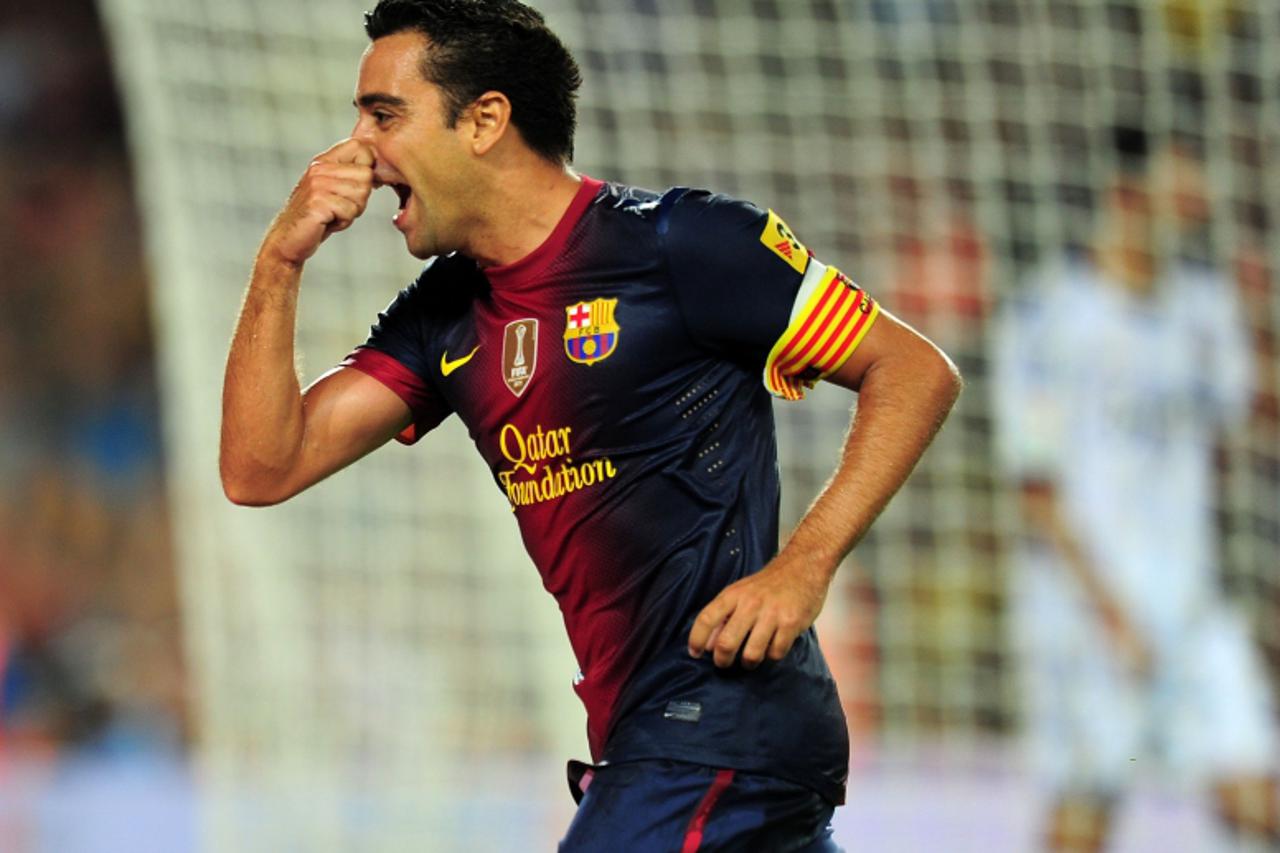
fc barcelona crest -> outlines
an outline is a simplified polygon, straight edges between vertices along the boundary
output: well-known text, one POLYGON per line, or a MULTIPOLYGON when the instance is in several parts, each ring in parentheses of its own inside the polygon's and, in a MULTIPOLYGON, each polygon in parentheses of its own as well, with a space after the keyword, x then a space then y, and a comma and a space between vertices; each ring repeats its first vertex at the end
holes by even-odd
POLYGON ((589 302, 580 302, 566 308, 567 320, 564 336, 566 353, 573 362, 590 365, 606 358, 614 352, 617 346, 620 329, 614 317, 618 299, 599 298, 589 302))

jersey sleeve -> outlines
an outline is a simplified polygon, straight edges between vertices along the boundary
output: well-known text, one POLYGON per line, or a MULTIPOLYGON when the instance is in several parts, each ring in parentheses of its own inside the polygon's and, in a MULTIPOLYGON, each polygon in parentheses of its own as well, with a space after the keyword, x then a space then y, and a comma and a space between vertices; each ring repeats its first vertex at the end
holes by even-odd
POLYGON ((367 339, 341 362, 341 366, 358 370, 376 379, 395 393, 410 407, 414 422, 396 437, 403 444, 412 444, 444 420, 453 410, 424 377, 430 375, 419 285, 415 283, 399 293, 384 311, 379 313, 367 339))
POLYGON ((846 363, 878 316, 878 304, 842 272, 815 259, 776 213, 729 197, 692 190, 674 190, 663 197, 659 230, 683 318, 694 340, 706 347, 760 366, 765 386, 776 397, 798 401, 808 389, 846 363))

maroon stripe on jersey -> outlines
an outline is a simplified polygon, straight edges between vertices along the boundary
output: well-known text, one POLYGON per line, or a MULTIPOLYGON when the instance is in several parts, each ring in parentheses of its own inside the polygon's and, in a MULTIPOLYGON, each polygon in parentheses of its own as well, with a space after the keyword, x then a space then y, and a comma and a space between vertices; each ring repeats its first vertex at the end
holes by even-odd
POLYGON ((688 825, 680 853, 696 853, 701 845, 706 823, 711 812, 723 791, 732 783, 735 771, 726 769, 718 771, 715 779, 700 803, 688 825))
POLYGON ((603 186, 603 182, 583 175, 581 185, 562 218, 545 241, 526 256, 508 264, 486 268, 484 274, 495 289, 536 286, 541 285, 540 274, 561 253, 573 229, 603 186))
POLYGON ((355 350, 342 361, 339 366, 353 368, 377 380, 399 396, 409 406, 415 422, 407 427, 395 438, 402 443, 412 444, 440 422, 447 412, 441 412, 439 403, 420 377, 396 359, 382 352, 364 347, 355 350))

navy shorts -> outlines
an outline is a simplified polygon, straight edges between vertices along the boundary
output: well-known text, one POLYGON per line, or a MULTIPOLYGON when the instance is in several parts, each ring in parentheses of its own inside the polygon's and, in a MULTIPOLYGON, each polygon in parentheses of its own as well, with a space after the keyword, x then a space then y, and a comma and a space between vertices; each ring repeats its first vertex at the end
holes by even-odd
POLYGON ((707 853, 711 851, 744 851, 762 853, 844 853, 831 838, 832 804, 810 788, 774 777, 667 760, 641 760, 592 768, 570 761, 570 788, 580 799, 579 808, 559 848, 560 853, 707 853))

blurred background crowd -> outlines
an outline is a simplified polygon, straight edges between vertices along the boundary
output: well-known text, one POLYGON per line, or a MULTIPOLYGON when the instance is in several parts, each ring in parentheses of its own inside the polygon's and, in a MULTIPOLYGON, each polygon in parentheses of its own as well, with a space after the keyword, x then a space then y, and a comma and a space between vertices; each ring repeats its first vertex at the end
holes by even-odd
MULTIPOLYGON (((115 84, 94 4, 88 0, 53 0, 49 3, 0 5, 0 781, 0 800, 16 797, 15 778, 36 759, 47 764, 91 757, 181 754, 187 746, 186 694, 166 500, 147 278, 142 256, 141 232, 115 84)), ((4 825, 19 818, 0 804, 0 849, 15 849, 4 825)))

